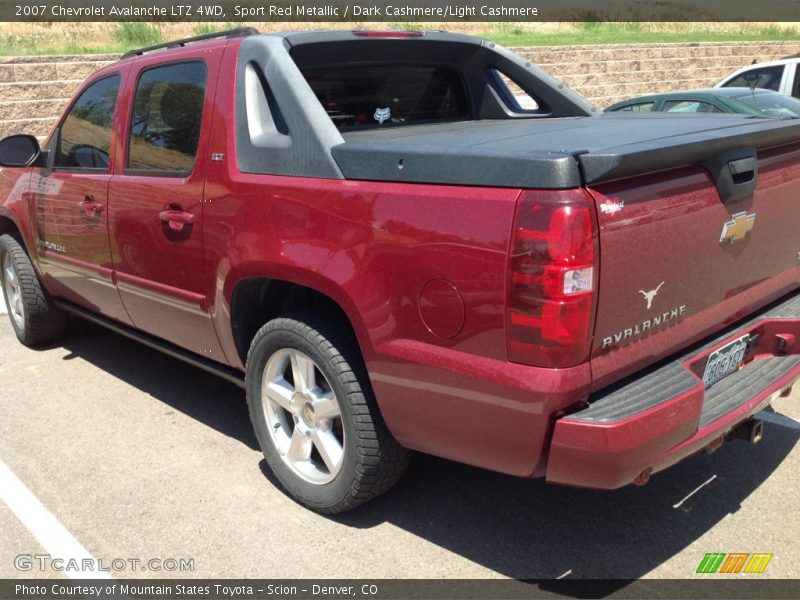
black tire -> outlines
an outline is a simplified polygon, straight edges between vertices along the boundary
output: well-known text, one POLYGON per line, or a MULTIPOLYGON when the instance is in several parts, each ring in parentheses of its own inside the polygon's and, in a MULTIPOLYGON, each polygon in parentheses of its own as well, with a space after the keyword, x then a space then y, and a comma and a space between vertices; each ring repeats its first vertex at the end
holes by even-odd
MULTIPOLYGON (((259 330, 252 341, 248 355, 246 378, 247 398, 251 421, 268 466, 286 492, 299 503, 319 513, 334 514, 352 509, 374 498, 394 485, 406 471, 411 453, 396 442, 384 424, 373 396, 359 350, 348 327, 336 319, 313 313, 299 313, 271 320, 259 330), (338 471, 330 482, 312 483, 304 479, 281 455, 269 429, 267 412, 262 397, 262 380, 269 361, 284 353, 298 351, 313 361, 315 368, 325 377, 322 385, 329 386, 337 401, 341 416, 337 420, 343 439, 343 457, 338 471)), ((295 422, 291 427, 297 427, 300 421, 286 413, 295 422)), ((273 431, 280 425, 274 424, 273 431)))
POLYGON ((20 342, 28 346, 35 346, 56 340, 64 335, 68 327, 68 317, 66 313, 54 305, 47 293, 42 287, 29 257, 24 248, 16 238, 8 234, 0 236, 0 282, 2 286, 4 299, 12 326, 20 342), (21 304, 21 316, 14 317, 6 283, 7 273, 4 267, 6 254, 8 255, 19 284, 21 304))

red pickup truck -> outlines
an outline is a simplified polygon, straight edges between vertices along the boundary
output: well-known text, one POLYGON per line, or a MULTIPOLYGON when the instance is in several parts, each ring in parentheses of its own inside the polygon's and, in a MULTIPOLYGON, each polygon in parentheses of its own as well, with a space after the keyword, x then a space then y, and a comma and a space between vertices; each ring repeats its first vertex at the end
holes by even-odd
POLYGON ((11 136, 0 142, 0 250, 3 290, 16 336, 26 345, 41 344, 65 333, 68 313, 86 318, 244 386, 253 425, 269 466, 289 494, 304 505, 326 514, 347 510, 385 491, 402 475, 411 449, 522 477, 544 476, 553 483, 611 489, 639 482, 702 449, 715 449, 727 438, 761 438, 761 423, 752 417, 800 378, 800 122, 733 115, 604 114, 531 63, 485 40, 445 33, 342 31, 260 35, 247 29, 130 52, 86 81, 42 147, 31 136, 11 136))

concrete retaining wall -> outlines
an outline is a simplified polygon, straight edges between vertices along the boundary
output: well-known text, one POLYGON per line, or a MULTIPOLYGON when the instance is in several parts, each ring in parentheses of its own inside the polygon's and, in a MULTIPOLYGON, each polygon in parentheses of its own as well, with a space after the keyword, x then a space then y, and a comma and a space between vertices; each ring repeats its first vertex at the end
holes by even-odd
MULTIPOLYGON (((516 48, 517 52, 539 65, 602 108, 614 102, 639 94, 711 86, 728 73, 754 61, 770 60, 800 51, 800 41, 796 43, 772 42, 575 46, 516 48)), ((0 136, 24 132, 39 136, 46 135, 83 79, 99 68, 116 60, 117 55, 83 55, 79 56, 48 56, 0 57, 0 136)))

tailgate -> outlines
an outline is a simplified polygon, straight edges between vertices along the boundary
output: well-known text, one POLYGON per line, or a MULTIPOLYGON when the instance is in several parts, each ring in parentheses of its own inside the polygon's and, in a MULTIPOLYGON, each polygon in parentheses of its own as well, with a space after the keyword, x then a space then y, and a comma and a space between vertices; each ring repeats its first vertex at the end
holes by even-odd
POLYGON ((600 278, 592 364, 595 390, 619 378, 671 354, 741 318, 798 286, 800 277, 800 143, 764 148, 758 146, 764 139, 740 139, 731 144, 705 147, 712 152, 691 157, 696 163, 588 186, 597 204, 600 233, 600 278))

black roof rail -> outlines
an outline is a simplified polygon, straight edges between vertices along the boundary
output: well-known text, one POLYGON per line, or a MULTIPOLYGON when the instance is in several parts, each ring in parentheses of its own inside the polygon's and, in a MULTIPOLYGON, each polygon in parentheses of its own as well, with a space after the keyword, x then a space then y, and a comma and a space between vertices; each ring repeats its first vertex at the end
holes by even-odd
POLYGON ((151 51, 162 49, 170 49, 182 47, 188 44, 218 38, 223 38, 227 39, 261 34, 257 29, 250 27, 245 27, 195 36, 172 41, 129 51, 122 55, 121 59, 125 59, 135 57, 151 51))
POLYGON ((794 54, 782 57, 781 61, 782 60, 789 59, 800 58, 800 53, 796 53, 794 54))

